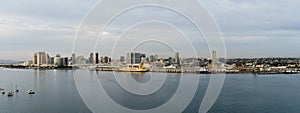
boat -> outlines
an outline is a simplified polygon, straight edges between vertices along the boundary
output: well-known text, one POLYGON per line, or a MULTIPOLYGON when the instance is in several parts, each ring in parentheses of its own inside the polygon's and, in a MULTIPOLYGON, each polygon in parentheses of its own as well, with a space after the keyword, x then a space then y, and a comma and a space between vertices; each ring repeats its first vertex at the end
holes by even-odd
POLYGON ((125 67, 121 67, 117 68, 117 70, 115 71, 122 72, 148 72, 149 70, 149 69, 144 67, 144 64, 145 60, 144 60, 139 64, 129 64, 125 67))
POLYGON ((35 90, 34 92, 31 88, 31 83, 30 85, 30 89, 26 91, 28 94, 35 94, 35 90))
POLYGON ((211 74, 211 72, 210 72, 206 69, 205 68, 201 68, 201 69, 196 71, 196 73, 201 74, 211 74))
POLYGON ((8 92, 8 95, 6 96, 10 97, 13 96, 13 92, 8 92))
POLYGON ((13 92, 8 92, 8 95, 6 96, 10 97, 13 96, 13 92))
POLYGON ((297 71, 291 70, 287 70, 282 73, 286 74, 297 74, 297 71))
POLYGON ((148 72, 149 70, 150 69, 142 68, 137 68, 136 66, 132 65, 129 66, 124 68, 119 68, 115 71, 122 72, 148 72))
POLYGON ((16 92, 19 92, 19 88, 18 90, 17 85, 16 86, 16 92))
POLYGON ((35 92, 31 89, 30 89, 26 92, 29 94, 35 94, 35 92))
POLYGON ((12 86, 11 84, 11 88, 7 95, 9 97, 13 96, 12 87, 12 86))

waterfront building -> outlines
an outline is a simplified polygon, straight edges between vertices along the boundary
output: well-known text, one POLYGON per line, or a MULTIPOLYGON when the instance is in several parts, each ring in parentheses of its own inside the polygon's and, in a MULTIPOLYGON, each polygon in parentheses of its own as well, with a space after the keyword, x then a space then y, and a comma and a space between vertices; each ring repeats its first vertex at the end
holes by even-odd
POLYGON ((36 52, 35 54, 34 52, 33 59, 32 60, 34 65, 36 66, 47 65, 49 64, 49 55, 45 52, 36 52))
POLYGON ((104 63, 105 61, 104 62, 104 57, 102 55, 100 58, 100 63, 104 63))
POLYGON ((170 56, 168 59, 168 64, 170 64, 170 65, 174 63, 173 60, 172 56, 171 58, 170 56))
POLYGON ((175 59, 174 64, 178 67, 180 67, 180 61, 179 52, 176 52, 175 55, 175 59))
POLYGON ((94 60, 94 53, 90 53, 89 59, 89 63, 92 64, 93 64, 94 60))
POLYGON ((94 64, 98 64, 99 62, 99 53, 95 53, 94 64))
POLYGON ((120 58, 120 62, 123 62, 121 63, 125 62, 125 56, 121 56, 120 58))
POLYGON ((63 59, 62 57, 62 66, 68 66, 69 63, 67 62, 69 62, 68 57, 64 57, 63 59))
POLYGON ((86 64, 87 63, 87 59, 84 58, 84 56, 78 56, 77 58, 76 56, 76 60, 75 64, 86 64))
POLYGON ((130 52, 128 53, 127 54, 127 58, 126 59, 128 64, 137 64, 141 63, 143 57, 144 59, 146 56, 147 55, 137 52, 130 52))
POLYGON ((213 50, 212 53, 212 60, 211 67, 214 71, 216 68, 217 59, 216 56, 216 50, 213 50))
POLYGON ((72 65, 76 63, 76 56, 73 52, 71 59, 71 63, 72 65))
POLYGON ((99 64, 99 61, 101 62, 100 60, 102 59, 99 60, 99 54, 100 53, 90 53, 89 59, 89 63, 92 64, 99 64))
POLYGON ((158 55, 151 55, 149 58, 149 62, 153 62, 158 61, 158 55))
POLYGON ((54 63, 54 57, 51 57, 49 60, 49 64, 53 65, 54 63))
POLYGON ((104 63, 109 63, 109 59, 108 56, 105 56, 104 59, 104 63))
POLYGON ((37 54, 35 52, 32 58, 32 63, 33 65, 37 65, 37 54))
POLYGON ((54 59, 54 65, 55 65, 59 67, 63 65, 63 59, 62 59, 60 54, 57 54, 54 59))
POLYGON ((107 56, 103 56, 105 57, 101 57, 101 63, 106 64, 110 64, 111 62, 111 58, 107 56))

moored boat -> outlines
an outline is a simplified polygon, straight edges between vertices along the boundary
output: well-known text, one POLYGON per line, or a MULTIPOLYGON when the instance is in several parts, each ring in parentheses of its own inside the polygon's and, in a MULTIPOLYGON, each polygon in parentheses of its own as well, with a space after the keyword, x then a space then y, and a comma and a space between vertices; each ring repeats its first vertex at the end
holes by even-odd
POLYGON ((26 92, 29 94, 35 94, 35 92, 31 89, 30 89, 26 92))
POLYGON ((11 88, 7 95, 9 97, 13 96, 12 86, 11 84, 11 88))
POLYGON ((13 96, 13 92, 8 92, 7 96, 9 97, 13 96))
POLYGON ((19 92, 19 88, 18 90, 17 86, 16 84, 16 90, 14 91, 19 92))
POLYGON ((205 68, 201 68, 201 69, 196 71, 196 73, 201 74, 211 74, 211 72, 210 72, 206 69, 205 68))

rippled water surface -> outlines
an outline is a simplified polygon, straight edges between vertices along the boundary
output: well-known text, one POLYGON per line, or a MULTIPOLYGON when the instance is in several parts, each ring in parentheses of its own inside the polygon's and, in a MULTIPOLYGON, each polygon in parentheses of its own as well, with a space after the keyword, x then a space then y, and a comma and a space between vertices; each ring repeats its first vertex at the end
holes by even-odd
MULTIPOLYGON (((66 113, 91 112, 80 97, 75 84, 73 75, 74 71, 72 70, 32 70, 10 69, 0 69, 0 87, 9 90, 11 86, 14 91, 16 84, 20 92, 15 92, 13 97, 8 97, 5 95, 0 95, 0 113, 6 112, 39 113, 66 113), (28 95, 25 91, 32 87, 37 93, 33 95, 28 95)), ((222 91, 215 105, 211 109, 208 113, 254 113, 267 113, 296 113, 300 112, 300 75, 263 75, 241 74, 228 74, 226 77, 222 91)), ((124 76, 133 77, 133 79, 140 83, 147 83, 151 78, 150 74, 153 76, 167 75, 167 78, 164 85, 155 93, 148 96, 141 96, 132 94, 122 89, 118 83, 114 79, 112 72, 97 72, 86 70, 77 70, 74 72, 79 72, 86 76, 95 76, 100 79, 111 98, 119 104, 132 109, 148 109, 161 105, 172 97, 180 82, 180 77, 185 75, 194 76, 199 76, 200 79, 197 91, 192 101, 184 111, 186 113, 196 113, 198 110, 211 75, 184 74, 147 73, 143 75, 137 74, 120 73, 116 76, 124 76)))

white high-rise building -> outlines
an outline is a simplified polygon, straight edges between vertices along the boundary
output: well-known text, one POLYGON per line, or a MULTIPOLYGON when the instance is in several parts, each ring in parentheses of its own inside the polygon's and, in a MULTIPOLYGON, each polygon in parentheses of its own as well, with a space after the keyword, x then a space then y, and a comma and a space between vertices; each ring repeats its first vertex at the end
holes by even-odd
POLYGON ((49 55, 45 52, 36 52, 34 55, 32 61, 33 59, 33 64, 37 66, 45 65, 49 64, 49 55))

